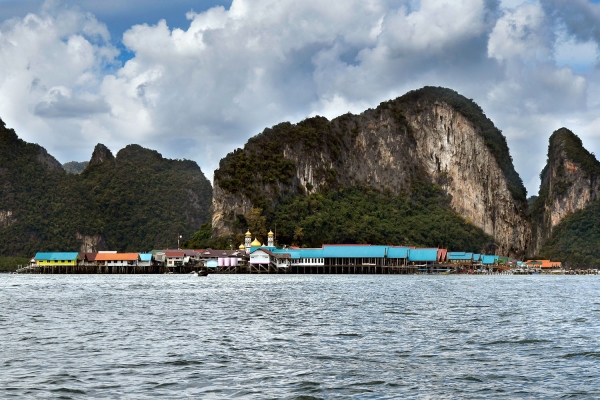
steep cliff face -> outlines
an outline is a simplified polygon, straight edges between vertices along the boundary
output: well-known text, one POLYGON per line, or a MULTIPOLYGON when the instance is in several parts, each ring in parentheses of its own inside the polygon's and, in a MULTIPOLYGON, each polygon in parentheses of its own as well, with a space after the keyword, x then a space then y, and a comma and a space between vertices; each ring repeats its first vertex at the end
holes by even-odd
POLYGON ((213 225, 220 235, 231 234, 236 228, 236 217, 247 214, 252 207, 266 207, 288 196, 305 195, 324 190, 360 185, 365 185, 393 195, 411 192, 414 185, 423 182, 438 184, 450 199, 450 206, 468 221, 495 238, 501 252, 516 255, 523 254, 529 243, 530 227, 526 214, 525 190, 513 167, 504 138, 474 103, 448 89, 425 88, 356 115, 347 114, 330 121, 320 117, 312 118, 293 125, 288 123, 280 124, 251 139, 243 150, 239 149, 227 156, 215 173, 213 200, 213 225))
POLYGON ((600 198, 600 164, 593 155, 584 148, 580 138, 564 127, 552 133, 549 143, 547 164, 541 174, 540 192, 531 209, 532 221, 532 243, 529 252, 532 256, 538 254, 547 240, 552 237, 555 228, 567 216, 585 208, 600 198))
POLYGON ((451 198, 451 207, 470 222, 495 238, 500 246, 501 254, 521 255, 529 244, 530 226, 524 212, 525 205, 522 200, 517 202, 512 196, 503 172, 499 167, 495 157, 486 146, 483 138, 479 133, 477 127, 447 104, 439 102, 432 105, 426 111, 416 114, 409 114, 409 120, 413 129, 417 145, 417 153, 424 156, 421 161, 430 178, 441 185, 444 190, 451 198))

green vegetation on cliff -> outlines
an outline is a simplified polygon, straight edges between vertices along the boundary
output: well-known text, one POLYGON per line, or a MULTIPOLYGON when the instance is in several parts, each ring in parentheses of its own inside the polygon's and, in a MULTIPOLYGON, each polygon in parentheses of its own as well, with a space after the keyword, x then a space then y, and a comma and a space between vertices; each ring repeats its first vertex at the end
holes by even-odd
POLYGON ((541 257, 554 260, 561 261, 569 267, 600 268, 600 201, 596 201, 585 208, 567 216, 553 229, 552 236, 543 246, 539 253, 541 257))
POLYGON ((0 256, 30 256, 37 251, 79 251, 84 235, 100 242, 98 248, 125 251, 147 251, 156 247, 175 247, 178 233, 188 237, 203 223, 211 219, 209 211, 212 194, 211 185, 194 162, 163 159, 159 153, 133 144, 120 151, 116 158, 92 164, 81 175, 67 174, 57 161, 50 156, 38 145, 26 143, 0 121, 0 231, 0 256))
POLYGON ((416 186, 410 195, 387 196, 374 189, 366 187, 348 188, 286 199, 271 213, 266 215, 270 230, 276 223, 278 241, 283 244, 295 244, 310 247, 319 247, 325 243, 335 243, 405 245, 440 247, 478 252, 483 250, 494 239, 469 223, 450 208, 448 200, 439 187, 422 183, 416 186))
MULTIPOLYGON (((266 129, 260 134, 250 139, 244 149, 237 149, 221 160, 219 167, 215 172, 215 178, 221 188, 233 194, 241 194, 247 197, 257 206, 264 207, 268 206, 265 198, 265 194, 271 198, 296 193, 263 193, 259 188, 274 184, 291 185, 295 172, 295 164, 284 156, 284 144, 290 146, 297 151, 313 152, 318 151, 329 154, 335 162, 342 162, 339 158, 342 149, 350 146, 347 135, 348 125, 344 125, 344 116, 338 118, 345 129, 340 128, 323 117, 317 116, 300 122, 296 124, 285 122, 266 129)), ((334 169, 325 171, 316 171, 318 178, 322 178, 333 186, 337 184, 334 169)))
MULTIPOLYGON (((410 196, 384 194, 375 189, 367 187, 355 187, 323 191, 306 196, 290 196, 270 210, 253 209, 247 216, 238 216, 240 226, 248 226, 253 235, 264 243, 268 229, 276 230, 278 244, 318 247, 327 243, 359 243, 443 247, 478 252, 484 250, 494 239, 467 222, 450 208, 448 199, 438 186, 422 183, 417 185, 410 196)), ((239 234, 231 238, 233 245, 241 243, 244 236, 239 234)))
POLYGON ((209 222, 201 225, 199 230, 189 239, 184 242, 181 247, 184 249, 208 249, 229 250, 233 245, 233 249, 236 249, 242 243, 241 239, 234 240, 233 238, 219 237, 214 237, 212 225, 209 222))

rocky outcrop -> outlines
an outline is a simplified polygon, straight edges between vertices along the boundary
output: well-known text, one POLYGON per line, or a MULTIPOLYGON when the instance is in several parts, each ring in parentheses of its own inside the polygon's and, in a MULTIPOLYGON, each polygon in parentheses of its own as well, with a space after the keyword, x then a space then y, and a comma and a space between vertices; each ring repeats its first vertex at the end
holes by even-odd
POLYGON ((364 185, 374 187, 383 192, 397 194, 410 192, 412 187, 422 181, 438 183, 450 198, 450 206, 468 221, 495 238, 502 254, 523 255, 529 245, 530 226, 526 213, 525 191, 512 165, 505 140, 498 131, 496 137, 485 137, 476 119, 484 120, 493 127, 477 106, 452 91, 436 88, 425 88, 379 106, 356 116, 348 114, 330 121, 318 116, 295 125, 281 124, 250 140, 243 150, 238 150, 224 159, 215 174, 213 194, 213 226, 221 236, 232 233, 236 215, 245 215, 253 207, 278 201, 282 196, 311 193, 324 188, 364 185), (471 108, 464 113, 458 110, 457 104, 468 104, 471 108), (501 143, 495 149, 487 143, 491 140, 501 143), (261 161, 262 168, 253 169, 253 163, 261 161), (280 151, 280 159, 267 152, 280 151), (251 169, 252 175, 245 176, 244 167, 251 169), (504 144, 503 154, 496 149, 504 144), (271 171, 261 169, 272 165, 271 171))
POLYGON ((100 234, 91 235, 87 235, 77 232, 76 235, 76 239, 81 242, 80 252, 95 252, 102 251, 106 249, 106 245, 104 236, 100 234))
POLYGON ((600 198, 600 162, 590 153, 583 146, 580 138, 566 128, 561 128, 553 133, 549 142, 547 164, 541 174, 541 182, 539 195, 531 207, 532 223, 532 243, 529 251, 530 255, 537 255, 546 241, 551 237, 554 229, 566 216, 586 207, 596 200, 600 198))
POLYGON ((90 163, 86 161, 82 162, 71 161, 62 165, 63 169, 68 173, 73 174, 81 174, 89 164, 90 163))
POLYGON ((98 143, 95 147, 91 158, 88 165, 89 167, 100 164, 108 160, 114 160, 115 157, 112 153, 105 145, 98 143))
POLYGON ((49 154, 47 152, 44 148, 40 147, 36 158, 38 162, 42 164, 47 170, 52 171, 62 171, 63 169, 62 164, 49 154))
POLYGON ((16 218, 14 216, 12 211, 8 210, 0 210, 0 228, 6 228, 10 226, 16 222, 16 218))

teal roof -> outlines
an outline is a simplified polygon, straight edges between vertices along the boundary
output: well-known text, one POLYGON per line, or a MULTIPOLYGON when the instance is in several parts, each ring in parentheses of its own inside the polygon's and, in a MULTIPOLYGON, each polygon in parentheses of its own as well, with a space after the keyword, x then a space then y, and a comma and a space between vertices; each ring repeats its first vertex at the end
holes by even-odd
POLYGON ((34 257, 36 261, 44 260, 61 261, 72 261, 78 259, 79 253, 75 252, 38 252, 34 257))
POLYGON ((433 262, 437 261, 438 249, 437 248, 433 249, 409 249, 409 254, 408 261, 415 262, 433 262))
POLYGON ((409 248, 405 247, 389 247, 387 251, 387 256, 388 258, 399 259, 404 259, 408 258, 408 256, 409 248))
POLYGON ((455 260, 466 260, 471 261, 473 258, 473 253, 467 252, 448 252, 447 257, 448 261, 455 260))
POLYGON ((299 257, 302 258, 323 258, 324 256, 324 250, 322 249, 300 249, 296 251, 300 252, 299 253, 299 257))
POLYGON ((482 254, 474 254, 473 257, 473 261, 480 261, 481 255, 482 254))
POLYGON ((152 259, 152 254, 146 254, 140 253, 139 256, 141 261, 151 261, 152 259))
POLYGON ((382 258, 386 256, 388 246, 368 245, 324 245, 323 251, 324 249, 323 257, 328 258, 382 258))
POLYGON ((281 251, 281 249, 276 249, 276 247, 272 246, 252 246, 250 249, 250 254, 251 254, 257 250, 262 250, 260 249, 267 250, 268 250, 275 253, 282 253, 280 252, 286 253, 285 251, 281 251))
POLYGON ((492 255, 483 255, 482 258, 482 264, 487 265, 493 265, 498 260, 498 256, 492 255))

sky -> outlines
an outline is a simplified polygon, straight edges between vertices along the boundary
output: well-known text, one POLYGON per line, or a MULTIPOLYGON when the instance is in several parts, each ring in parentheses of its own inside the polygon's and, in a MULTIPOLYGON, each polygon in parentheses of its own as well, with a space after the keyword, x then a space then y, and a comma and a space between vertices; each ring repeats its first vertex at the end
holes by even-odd
POLYGON ((357 113, 424 86, 446 86, 477 102, 507 138, 514 163, 530 195, 538 194, 539 174, 545 164, 549 135, 558 128, 565 126, 581 137, 587 150, 600 152, 600 72, 599 68, 600 4, 587 0, 351 0, 336 3, 319 0, 101 0, 0 0, 0 118, 24 140, 42 145, 61 162, 89 160, 96 143, 103 143, 115 153, 132 142, 157 150, 167 158, 195 160, 211 181, 220 159, 266 128, 284 121, 296 122, 316 114, 332 118, 347 112, 357 113))

